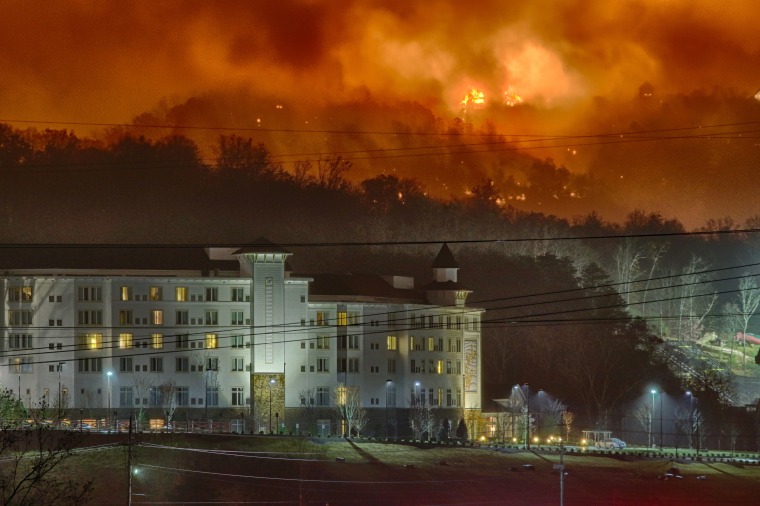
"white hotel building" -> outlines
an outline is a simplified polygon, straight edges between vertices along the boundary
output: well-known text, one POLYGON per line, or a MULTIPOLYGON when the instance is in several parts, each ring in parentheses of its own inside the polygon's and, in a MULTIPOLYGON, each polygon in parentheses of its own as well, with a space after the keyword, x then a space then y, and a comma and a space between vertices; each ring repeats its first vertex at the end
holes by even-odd
POLYGON ((240 419, 248 431, 341 433, 340 418, 334 409, 336 388, 341 385, 358 388, 362 405, 371 416, 364 433, 407 436, 411 400, 422 398, 454 426, 459 418, 474 419, 480 412, 482 391, 480 329, 481 310, 464 305, 469 292, 457 283, 458 264, 445 244, 432 264, 432 281, 417 289, 412 277, 364 275, 295 275, 288 267, 289 252, 262 239, 245 248, 155 249, 142 258, 138 250, 99 248, 76 251, 69 260, 56 249, 35 251, 0 271, 4 309, 0 315, 0 385, 18 395, 26 407, 37 408, 44 402, 74 418, 105 419, 114 413, 123 419, 138 413, 145 419, 164 419, 169 408, 177 422, 214 419, 240 419))

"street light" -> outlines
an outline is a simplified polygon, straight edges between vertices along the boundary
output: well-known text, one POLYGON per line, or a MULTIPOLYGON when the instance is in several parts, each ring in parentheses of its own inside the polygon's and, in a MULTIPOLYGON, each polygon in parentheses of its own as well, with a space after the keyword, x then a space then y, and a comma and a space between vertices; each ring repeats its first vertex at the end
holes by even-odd
POLYGON ((655 397, 656 393, 657 393, 655 389, 651 389, 650 392, 652 396, 652 411, 650 416, 649 425, 649 447, 652 448, 653 444, 653 422, 655 410, 655 397))
MULTIPOLYGON (((413 402, 413 408, 421 409, 423 404, 424 398, 424 392, 421 388, 421 384, 419 381, 415 381, 415 392, 413 402), (419 387, 420 393, 417 393, 419 387)), ((422 437, 422 431, 420 428, 420 440, 422 437)), ((415 417, 416 418, 420 415, 416 414, 415 417)), ((416 430, 414 435, 416 437, 416 430)), ((419 411, 415 412, 419 414, 419 411)))
MULTIPOLYGON (((107 374, 107 407, 108 409, 107 414, 107 418, 110 417, 111 407, 111 388, 110 383, 111 377, 113 373, 112 371, 108 371, 107 374)), ((109 421, 108 426, 110 432, 110 427, 111 425, 109 421)))
POLYGON ((529 387, 528 382, 524 384, 526 391, 525 395, 526 405, 526 421, 525 425, 526 441, 526 449, 530 451, 530 416, 529 393, 529 387))
MULTIPOLYGON (((694 437, 695 415, 695 403, 698 409, 698 397, 694 395, 691 391, 687 391, 686 393, 690 398, 690 449, 692 445, 692 440, 694 437)), ((699 458, 700 442, 699 431, 700 423, 697 417, 696 424, 696 454, 699 458)))
POLYGON ((650 435, 652 432, 652 424, 654 416, 655 408, 655 395, 658 394, 660 395, 660 447, 661 452, 664 444, 663 437, 663 392, 659 392, 655 389, 651 389, 652 399, 652 416, 650 420, 650 435))
POLYGON ((385 434, 386 440, 388 437, 388 415, 389 393, 389 386, 392 380, 387 378, 386 383, 386 387, 385 420, 385 434))
POLYGON ((524 385, 525 389, 525 393, 517 384, 512 389, 520 392, 524 399, 526 404, 525 425, 525 446, 528 451, 530 448, 530 417, 529 394, 529 386, 526 382, 524 385))
POLYGON ((275 379, 271 378, 269 382, 269 429, 271 435, 272 431, 272 387, 275 383, 275 379))
POLYGON ((60 423, 62 416, 62 407, 61 384, 61 374, 62 368, 65 362, 58 362, 57 366, 58 374, 58 422, 60 423))

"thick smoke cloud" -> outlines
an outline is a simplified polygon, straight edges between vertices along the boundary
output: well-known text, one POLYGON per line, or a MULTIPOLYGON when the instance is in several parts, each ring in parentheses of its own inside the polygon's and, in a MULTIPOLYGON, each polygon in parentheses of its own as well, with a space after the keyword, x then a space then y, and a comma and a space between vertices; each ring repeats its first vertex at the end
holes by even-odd
MULTIPOLYGON (((157 103, 187 125, 293 127, 313 124, 324 128, 387 129, 392 120, 414 130, 463 115, 460 101, 472 86, 485 92, 485 107, 466 118, 478 128, 485 124, 505 134, 607 132, 656 125, 668 128, 735 121, 742 106, 725 107, 724 97, 750 97, 760 86, 760 11, 752 1, 715 2, 711 0, 600 2, 573 0, 527 2, 433 0, 426 2, 375 0, 336 2, 301 0, 274 2, 225 1, 107 2, 88 0, 49 3, 10 0, 0 18, 0 119, 113 123, 127 122, 147 111, 156 116, 157 103), (643 111, 636 101, 640 84, 652 83, 656 106, 643 111), (510 110, 503 105, 505 91, 522 97, 522 106, 510 110), (678 99, 697 93, 704 98, 702 105, 678 99), (287 113, 276 115, 274 107, 287 104, 287 113)), ((559 150, 530 153, 539 158, 550 156, 576 173, 589 172, 609 186, 609 200, 630 199, 614 212, 632 208, 634 201, 677 215, 684 208, 640 191, 637 185, 657 175, 681 177, 683 172, 652 161, 632 162, 606 150, 587 148, 570 155, 559 150), (632 183, 624 191, 611 183, 621 176, 632 183)), ((430 183, 433 192, 458 194, 484 175, 497 180, 510 168, 499 161, 469 162, 466 169, 453 169, 449 162, 428 161, 411 174, 430 183)), ((312 141, 269 138, 273 150, 343 149, 342 140, 312 141)), ((355 164, 361 175, 398 169, 412 171, 411 162, 388 163, 364 162, 355 164)), ((698 218, 679 217, 688 222, 720 214, 747 214, 745 209, 705 205, 698 218)), ((388 146, 387 141, 372 140, 347 145, 366 149, 388 146)), ((666 181, 662 191, 674 190, 666 181)))

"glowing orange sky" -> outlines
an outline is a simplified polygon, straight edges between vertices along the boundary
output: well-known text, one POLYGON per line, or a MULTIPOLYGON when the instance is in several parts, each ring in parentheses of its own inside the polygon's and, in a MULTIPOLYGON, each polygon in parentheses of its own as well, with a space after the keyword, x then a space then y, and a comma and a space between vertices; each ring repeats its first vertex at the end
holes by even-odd
MULTIPOLYGON (((599 122, 589 107, 597 101, 631 101, 644 81, 652 82, 659 96, 720 88, 750 97, 760 86, 760 11, 753 0, 618 1, 546 1, 505 2, 501 0, 363 1, 149 1, 105 2, 93 0, 46 2, 11 0, 4 4, 0 25, 0 119, 118 123, 127 122, 162 103, 181 104, 193 97, 237 93, 275 97, 310 110, 329 104, 372 102, 394 104, 412 101, 442 117, 458 115, 463 96, 472 86, 485 91, 487 102, 510 89, 535 108, 558 111, 554 117, 513 123, 496 121, 500 130, 527 128, 590 130, 615 127, 610 121, 599 122)), ((255 125, 255 118, 234 117, 235 124, 255 125)), ((364 118, 357 113, 355 128, 364 129, 364 118)), ((202 124, 203 114, 191 116, 202 124)))

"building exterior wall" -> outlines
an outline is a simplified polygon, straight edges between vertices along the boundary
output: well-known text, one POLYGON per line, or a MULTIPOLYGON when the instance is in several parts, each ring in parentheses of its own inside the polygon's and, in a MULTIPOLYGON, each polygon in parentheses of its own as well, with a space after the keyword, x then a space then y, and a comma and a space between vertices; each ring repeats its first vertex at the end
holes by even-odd
POLYGON ((220 277, 189 273, 93 272, 4 275, 1 279, 3 312, 0 316, 0 385, 17 393, 27 407, 56 406, 73 418, 140 413, 149 418, 166 416, 168 386, 178 415, 196 420, 221 417, 249 419, 255 431, 319 432, 327 422, 329 433, 339 432, 334 395, 339 386, 358 388, 362 406, 371 413, 370 430, 377 434, 401 434, 408 431, 408 409, 421 399, 448 417, 454 430, 457 419, 481 408, 480 310, 462 305, 438 306, 410 302, 331 298, 309 299, 309 279, 290 277, 283 267, 287 254, 256 254, 240 256, 241 269, 236 277, 220 277))

